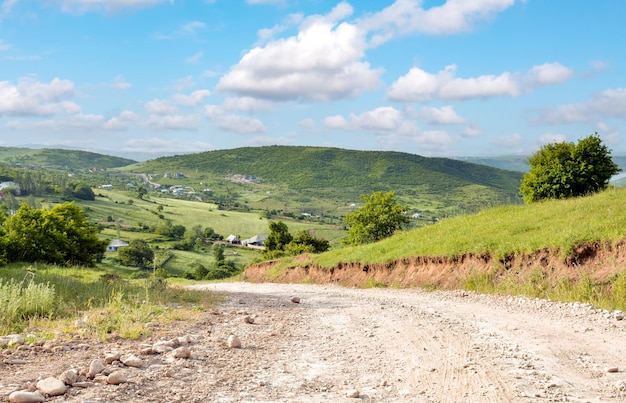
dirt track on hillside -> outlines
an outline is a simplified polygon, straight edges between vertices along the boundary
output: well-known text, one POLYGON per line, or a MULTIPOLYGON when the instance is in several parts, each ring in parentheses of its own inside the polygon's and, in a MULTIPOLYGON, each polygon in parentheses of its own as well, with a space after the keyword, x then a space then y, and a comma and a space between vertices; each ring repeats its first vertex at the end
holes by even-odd
POLYGON ((103 359, 109 352, 135 353, 145 362, 141 368, 129 368, 116 361, 107 366, 106 372, 123 371, 129 382, 119 385, 106 384, 100 376, 47 401, 96 402, 330 402, 370 401, 379 402, 514 402, 566 401, 583 402, 626 401, 626 323, 616 313, 597 310, 582 304, 561 304, 515 297, 479 295, 460 291, 444 292, 425 292, 418 289, 353 289, 330 285, 226 283, 193 286, 226 294, 225 300, 215 311, 199 313, 199 320, 156 330, 151 339, 139 341, 121 340, 91 343, 83 340, 60 342, 53 348, 37 347, 4 350, 0 356, 0 400, 7 400, 11 390, 33 388, 38 379, 58 375, 72 367, 83 375, 92 359, 103 359), (145 344, 189 335, 191 357, 175 358, 172 353, 144 354, 140 352, 145 344), (242 341, 242 348, 229 349, 225 342, 232 333, 242 341), (358 391, 359 399, 346 397, 358 391), (300 297, 300 303, 291 302, 292 297, 300 297))

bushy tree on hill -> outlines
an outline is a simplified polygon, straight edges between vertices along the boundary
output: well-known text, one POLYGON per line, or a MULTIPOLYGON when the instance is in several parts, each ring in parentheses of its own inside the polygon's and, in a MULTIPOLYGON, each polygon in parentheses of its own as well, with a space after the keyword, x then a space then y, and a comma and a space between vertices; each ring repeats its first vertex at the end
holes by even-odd
POLYGON ((304 253, 320 253, 329 250, 329 243, 326 239, 316 238, 307 231, 303 230, 298 232, 294 238, 290 233, 287 225, 281 221, 273 221, 269 223, 270 232, 264 243, 265 248, 262 255, 267 259, 275 258, 286 255, 298 255, 304 253))
POLYGON ((344 222, 349 228, 349 235, 345 242, 349 244, 361 244, 375 242, 391 236, 410 222, 410 219, 404 213, 408 208, 408 206, 401 205, 397 202, 394 191, 386 192, 376 191, 369 195, 362 195, 361 197, 365 202, 363 206, 354 212, 347 214, 344 222))
POLYGON ((602 142, 596 133, 581 140, 576 144, 569 142, 563 142, 547 144, 527 160, 531 168, 524 176, 521 183, 520 192, 527 203, 535 202, 546 199, 560 199, 588 195, 605 189, 608 185, 610 178, 622 170, 611 160, 610 151, 602 142))
POLYGON ((26 204, 22 204, 15 214, 5 219, 0 230, 1 241, 0 245, 8 262, 41 262, 62 265, 83 265, 92 266, 106 249, 107 242, 99 239, 97 226, 89 221, 80 207, 70 203, 64 203, 55 206, 51 209, 32 208, 26 204))
POLYGON ((119 249, 118 256, 123 265, 132 266, 142 268, 148 268, 154 262, 154 252, 144 240, 136 239, 131 241, 129 245, 119 249))

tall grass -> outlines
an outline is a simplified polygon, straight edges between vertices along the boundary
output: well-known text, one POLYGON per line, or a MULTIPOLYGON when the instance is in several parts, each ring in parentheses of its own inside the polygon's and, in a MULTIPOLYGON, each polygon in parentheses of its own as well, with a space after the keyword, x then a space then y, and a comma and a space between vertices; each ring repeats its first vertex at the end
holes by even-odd
POLYGON ((105 339, 115 335, 128 338, 135 338, 149 334, 146 322, 166 320, 171 305, 206 308, 217 302, 216 295, 204 292, 187 290, 169 285, 165 280, 152 277, 147 279, 135 280, 126 280, 114 273, 84 268, 64 268, 42 265, 23 267, 16 264, 0 269, 0 334, 20 332, 37 327, 44 333, 53 334, 60 332, 79 333, 85 336, 105 339))
POLYGON ((32 317, 52 315, 54 309, 55 295, 55 289, 47 283, 35 283, 33 280, 32 272, 29 272, 20 283, 11 278, 7 282, 0 277, 0 331, 13 330, 19 330, 24 321, 32 317))

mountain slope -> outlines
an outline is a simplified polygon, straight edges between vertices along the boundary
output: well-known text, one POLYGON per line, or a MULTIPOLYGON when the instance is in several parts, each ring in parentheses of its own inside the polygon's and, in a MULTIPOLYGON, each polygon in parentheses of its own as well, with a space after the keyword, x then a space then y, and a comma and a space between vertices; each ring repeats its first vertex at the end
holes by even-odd
POLYGON ((137 162, 133 160, 90 152, 78 150, 56 149, 39 149, 8 147, 0 147, 0 161, 8 164, 24 166, 25 167, 35 165, 44 167, 69 169, 112 168, 122 167, 137 162))
POLYGON ((339 200, 351 199, 358 200, 359 195, 376 190, 395 190, 403 202, 410 203, 412 199, 434 200, 445 205, 457 205, 464 209, 475 209, 477 203, 497 203, 519 201, 518 192, 522 173, 503 170, 446 158, 429 158, 401 152, 361 151, 321 147, 283 146, 266 146, 213 151, 174 157, 164 157, 126 167, 125 171, 159 174, 180 172, 190 176, 209 175, 222 178, 235 174, 250 175, 267 184, 281 185, 308 195, 339 200))

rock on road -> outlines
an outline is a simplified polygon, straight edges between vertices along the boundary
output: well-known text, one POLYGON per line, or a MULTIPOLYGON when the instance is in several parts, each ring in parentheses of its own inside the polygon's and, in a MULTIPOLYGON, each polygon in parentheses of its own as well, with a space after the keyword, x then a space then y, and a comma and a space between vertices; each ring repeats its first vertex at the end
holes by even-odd
MULTIPOLYGON (((626 344, 626 329, 620 313, 598 310, 586 304, 568 304, 516 297, 474 294, 462 291, 446 292, 425 292, 421 290, 375 289, 349 289, 331 285, 227 283, 214 283, 192 287, 228 293, 224 308, 253 318, 253 325, 241 326, 234 330, 242 341, 248 374, 250 387, 219 395, 226 401, 324 402, 329 401, 426 402, 503 402, 566 401, 581 402, 626 401, 626 344), (298 304, 291 301, 293 297, 301 298, 298 304)), ((232 368, 241 368, 244 364, 235 360, 232 368)))

